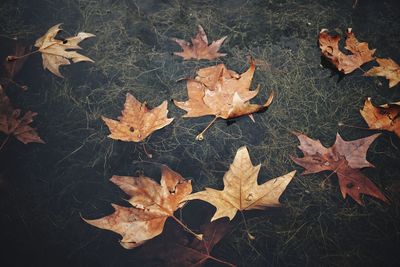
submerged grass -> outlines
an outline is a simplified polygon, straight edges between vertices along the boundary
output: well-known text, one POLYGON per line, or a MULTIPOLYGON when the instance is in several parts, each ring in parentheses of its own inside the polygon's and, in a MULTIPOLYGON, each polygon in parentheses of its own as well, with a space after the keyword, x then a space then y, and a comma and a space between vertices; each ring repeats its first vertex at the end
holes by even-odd
MULTIPOLYGON (((369 14, 371 1, 360 2, 355 10, 351 9, 351 1, 176 1, 122 1, 56 0, 34 5, 28 1, 2 4, 2 34, 20 36, 33 40, 54 24, 65 21, 66 36, 82 31, 96 33, 96 39, 85 42, 83 53, 96 60, 95 64, 75 64, 61 69, 66 79, 60 79, 41 69, 39 56, 31 56, 20 78, 31 88, 13 99, 22 107, 39 112, 36 127, 47 144, 25 146, 13 142, 7 152, 18 160, 18 170, 14 170, 16 179, 2 198, 2 224, 22 227, 5 236, 5 240, 26 240, 20 251, 31 253, 38 262, 54 263, 58 260, 82 265, 121 266, 135 261, 140 256, 120 249, 113 234, 95 230, 81 222, 80 215, 96 217, 111 213, 110 202, 121 202, 121 192, 107 181, 113 175, 134 175, 138 171, 154 178, 159 177, 159 164, 166 164, 186 177, 192 179, 195 191, 205 187, 222 188, 222 178, 239 147, 247 145, 254 164, 262 164, 259 183, 299 168, 290 160, 289 155, 301 155, 297 149, 298 141, 291 131, 300 131, 328 146, 332 145, 338 131, 346 141, 370 135, 369 131, 351 127, 367 127, 358 113, 366 97, 371 96, 381 103, 398 99, 398 89, 386 90, 387 83, 381 79, 361 77, 362 71, 341 78, 322 66, 315 38, 322 27, 342 31, 351 26, 361 40, 370 42, 379 55, 399 59, 396 43, 399 37, 393 33, 400 25, 399 19, 395 17, 395 3, 371 7, 386 14, 384 18, 362 19, 364 13, 369 14), (227 123, 220 119, 207 133, 203 142, 194 141, 195 136, 211 121, 212 117, 181 119, 183 112, 169 103, 170 117, 176 117, 172 125, 153 134, 145 143, 153 159, 146 157, 140 144, 118 142, 107 138, 108 131, 101 119, 102 115, 111 118, 119 117, 127 91, 153 108, 166 99, 187 100, 186 82, 175 82, 182 78, 193 77, 197 69, 222 62, 239 73, 248 69, 249 55, 259 62, 252 86, 260 85, 262 90, 254 102, 262 103, 272 91, 277 92, 273 104, 265 113, 255 115, 256 123, 245 117, 227 123), (204 27, 211 41, 225 35, 229 37, 221 50, 229 55, 214 62, 194 61, 185 62, 170 53, 180 50, 169 38, 191 39, 199 23, 204 27), (40 243, 30 252, 26 252, 32 243, 40 243), (49 249, 55 253, 49 259, 45 252, 49 249)), ((377 168, 364 171, 391 198, 390 206, 365 196, 366 207, 358 206, 353 200, 342 200, 336 177, 327 178, 329 172, 305 176, 297 175, 284 194, 281 209, 246 213, 248 227, 256 239, 249 241, 241 218, 234 221, 235 229, 216 249, 216 253, 243 266, 365 266, 391 264, 399 258, 395 250, 399 248, 399 194, 393 190, 399 176, 400 142, 394 135, 384 133, 370 148, 368 158, 377 168)), ((197 212, 188 205, 182 212, 184 218, 193 216, 197 212)))

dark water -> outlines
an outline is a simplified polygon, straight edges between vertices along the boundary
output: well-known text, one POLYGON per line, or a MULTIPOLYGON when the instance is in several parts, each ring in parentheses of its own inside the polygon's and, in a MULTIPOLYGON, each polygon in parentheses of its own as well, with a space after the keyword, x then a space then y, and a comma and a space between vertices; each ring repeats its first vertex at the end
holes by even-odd
MULTIPOLYGON (((254 165, 262 163, 259 183, 295 169, 299 171, 281 198, 282 207, 260 212, 246 212, 247 225, 257 239, 248 241, 242 219, 239 215, 232 221, 233 231, 216 246, 212 254, 240 266, 396 266, 400 259, 400 212, 398 183, 400 178, 400 140, 393 134, 385 133, 369 148, 368 159, 377 167, 362 170, 390 199, 390 206, 370 197, 364 197, 365 207, 359 206, 351 199, 342 199, 335 174, 321 187, 322 182, 330 173, 300 176, 302 169, 290 160, 289 155, 299 155, 297 140, 289 131, 300 131, 328 146, 332 145, 338 131, 346 141, 368 136, 373 132, 356 128, 338 126, 338 122, 362 128, 367 127, 358 113, 366 97, 371 96, 376 104, 400 100, 399 86, 389 89, 385 79, 363 77, 361 70, 343 77, 322 66, 317 41, 318 32, 324 27, 342 34, 350 26, 360 40, 367 41, 378 57, 390 57, 400 63, 400 10, 398 1, 359 0, 354 9, 352 0, 334 1, 127 1, 58 0, 54 1, 6 1, 1 1, 0 34, 4 37, 17 37, 30 45, 56 23, 64 22, 62 37, 68 37, 82 31, 94 33, 96 37, 83 42, 81 53, 95 60, 96 64, 80 63, 61 68, 64 80, 42 69, 41 57, 37 54, 30 57, 15 80, 30 87, 25 93, 12 84, 6 89, 15 107, 38 112, 34 125, 46 144, 23 145, 13 138, 0 152, 0 262, 1 266, 164 266, 155 256, 149 256, 145 249, 125 250, 118 243, 119 237, 115 233, 97 229, 83 222, 81 217, 96 218, 112 213, 111 203, 126 204, 123 200, 126 196, 108 180, 113 175, 133 175, 142 172, 156 180, 160 177, 159 164, 166 164, 186 178, 193 180, 194 190, 202 190, 205 186, 221 189, 223 176, 239 147, 247 145, 254 165), (223 62, 231 69, 241 73, 248 68, 248 55, 270 66, 257 68, 253 83, 254 89, 259 83, 262 89, 253 103, 262 103, 272 90, 278 93, 271 108, 264 113, 255 115, 256 123, 245 117, 228 122, 218 121, 208 132, 203 143, 193 139, 211 121, 210 117, 181 119, 183 112, 169 103, 170 116, 176 118, 172 125, 155 133, 146 142, 147 149, 155 156, 150 160, 146 157, 140 144, 113 141, 106 137, 109 133, 100 116, 116 118, 120 113, 127 91, 154 107, 166 99, 186 100, 185 82, 175 82, 182 78, 193 77, 197 69, 223 62), (188 40, 195 35, 198 23, 202 25, 212 41, 227 34, 228 38, 220 50, 228 56, 212 62, 183 61, 171 53, 180 50, 169 38, 176 37, 188 40)), ((177 214, 194 230, 211 218, 214 209, 205 203, 193 202, 177 214)), ((174 227, 174 221, 167 221, 167 228, 174 227)), ((362 69, 368 70, 374 63, 368 63, 362 69)), ((0 134, 0 142, 6 137, 0 134)), ((216 262, 208 261, 210 267, 216 262)))

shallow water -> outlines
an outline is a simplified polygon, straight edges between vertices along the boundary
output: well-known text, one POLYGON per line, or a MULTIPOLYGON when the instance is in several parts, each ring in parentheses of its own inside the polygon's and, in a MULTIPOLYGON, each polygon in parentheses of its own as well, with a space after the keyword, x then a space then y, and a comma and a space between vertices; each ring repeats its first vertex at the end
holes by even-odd
MULTIPOLYGON (((124 193, 108 181, 112 175, 135 175, 141 172, 157 181, 160 176, 159 164, 166 164, 186 178, 192 179, 195 192, 207 187, 223 189, 222 178, 239 147, 247 145, 254 165, 262 164, 259 183, 284 174, 295 169, 298 173, 281 198, 282 208, 245 212, 247 224, 256 240, 248 241, 242 219, 239 215, 232 221, 233 231, 216 246, 212 254, 240 266, 394 266, 399 262, 400 236, 400 199, 397 187, 400 176, 400 140, 393 134, 385 133, 372 144, 368 152, 368 160, 377 167, 362 170, 390 199, 389 205, 367 196, 363 197, 365 207, 359 206, 351 199, 342 199, 335 174, 322 185, 329 173, 300 176, 303 169, 290 160, 289 155, 301 155, 296 137, 290 131, 300 131, 328 146, 333 144, 338 131, 346 141, 370 135, 375 132, 351 127, 339 127, 338 122, 363 128, 367 127, 358 112, 369 95, 378 104, 400 100, 400 87, 388 88, 387 81, 382 78, 363 77, 361 70, 342 77, 322 65, 317 42, 318 33, 323 27, 341 34, 350 26, 360 41, 367 41, 378 57, 390 57, 400 63, 399 43, 400 9, 397 1, 359 0, 354 9, 352 0, 332 1, 240 1, 117 1, 61 0, 51 1, 5 0, 0 3, 0 35, 10 37, 17 37, 31 44, 55 24, 63 22, 63 38, 81 31, 95 33, 96 37, 82 42, 82 53, 95 60, 95 64, 85 62, 62 67, 63 80, 42 69, 41 56, 31 55, 15 80, 29 87, 25 93, 12 84, 6 89, 15 107, 38 112, 33 124, 46 144, 23 144, 12 138, 0 152, 0 214, 1 266, 163 266, 162 262, 146 257, 143 249, 125 250, 118 243, 119 235, 87 225, 81 218, 98 218, 112 213, 111 203, 126 205, 124 193), (209 117, 185 119, 182 111, 169 102, 169 117, 175 117, 173 124, 153 134, 146 142, 146 147, 153 155, 152 160, 146 157, 141 144, 119 142, 107 138, 109 131, 101 119, 102 115, 112 118, 119 117, 127 91, 153 108, 166 99, 187 100, 186 84, 177 80, 194 76, 197 69, 223 62, 231 69, 241 73, 249 67, 249 55, 266 64, 258 66, 253 81, 253 89, 259 84, 262 90, 252 103, 262 103, 272 91, 277 92, 274 102, 266 112, 254 115, 256 122, 244 117, 227 122, 220 120, 206 133, 204 142, 195 141, 195 136, 213 119, 209 117), (169 39, 175 37, 188 40, 195 35, 198 23, 203 26, 210 41, 228 35, 221 49, 227 56, 214 61, 183 61, 172 53, 181 49, 169 39)), ((211 205, 194 201, 177 214, 194 230, 210 219, 214 211, 211 205)), ((369 62, 361 68, 367 70, 374 64, 369 62)), ((166 226, 173 227, 173 221, 168 221, 166 226)), ((207 266, 215 266, 215 262, 209 261, 207 266)))

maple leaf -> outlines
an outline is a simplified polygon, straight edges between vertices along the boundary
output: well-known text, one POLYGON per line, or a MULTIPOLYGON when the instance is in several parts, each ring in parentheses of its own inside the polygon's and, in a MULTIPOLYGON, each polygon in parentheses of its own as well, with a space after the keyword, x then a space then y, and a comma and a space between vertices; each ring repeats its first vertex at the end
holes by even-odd
POLYGON ((249 91, 255 68, 252 60, 250 67, 246 72, 241 75, 234 72, 230 71, 222 64, 212 67, 205 68, 198 71, 198 76, 194 79, 187 81, 187 88, 189 100, 184 102, 174 100, 174 104, 188 112, 182 117, 197 117, 209 115, 214 115, 215 119, 209 124, 203 132, 196 137, 197 140, 203 140, 203 134, 217 118, 229 119, 245 115, 249 115, 267 108, 272 103, 273 97, 273 92, 269 97, 267 101, 262 105, 252 104, 248 102, 258 94, 259 88, 253 91, 249 91))
POLYGON ((341 191, 344 199, 348 195, 355 200, 358 204, 363 205, 359 194, 367 194, 388 203, 387 199, 379 190, 359 169, 366 167, 375 167, 366 160, 366 154, 368 149, 371 144, 380 134, 375 134, 368 137, 350 141, 344 141, 338 133, 336 136, 336 140, 333 146, 328 148, 324 147, 319 140, 314 140, 303 134, 295 133, 300 142, 299 148, 304 154, 304 158, 298 158, 291 156, 291 159, 297 164, 305 168, 304 174, 317 173, 323 171, 332 171, 337 174, 341 191))
POLYGON ((224 189, 220 191, 211 188, 207 188, 203 191, 192 194, 186 197, 184 201, 197 199, 205 201, 216 207, 216 211, 211 221, 224 217, 228 217, 231 221, 238 211, 251 210, 256 209, 263 210, 269 207, 276 207, 280 205, 279 198, 297 171, 293 171, 287 174, 270 180, 258 186, 257 179, 261 164, 253 167, 247 148, 243 145, 237 152, 233 162, 223 178, 224 185, 224 189))
POLYGON ((226 54, 217 52, 222 44, 227 37, 225 36, 218 40, 212 42, 209 46, 207 36, 202 26, 198 24, 198 32, 195 38, 191 38, 191 44, 184 40, 176 38, 171 39, 180 45, 184 52, 174 52, 174 54, 178 56, 183 57, 184 60, 188 60, 192 58, 199 60, 201 59, 212 60, 222 56, 226 56, 226 54))
MULTIPOLYGON (((27 88, 27 86, 21 85, 12 80, 16 77, 24 65, 28 57, 23 57, 19 60, 7 60, 8 57, 5 57, 0 66, 0 71, 1 75, 0 82, 5 88, 11 83, 16 85, 25 91, 27 88)), ((3 37, 0 37, 1 50, 6 51, 6 56, 11 54, 17 57, 23 56, 31 50, 30 46, 26 45, 21 41, 14 39, 7 38, 3 37)))
POLYGON ((141 245, 146 241, 162 233, 165 222, 168 217, 173 217, 178 223, 183 224, 172 214, 181 206, 180 202, 192 191, 191 180, 185 180, 182 176, 164 165, 161 167, 162 175, 160 184, 149 178, 142 175, 137 177, 121 176, 114 175, 110 180, 122 189, 127 194, 131 197, 128 201, 133 207, 125 207, 114 204, 112 205, 116 211, 112 214, 99 219, 91 220, 83 219, 85 222, 102 229, 110 230, 119 234, 123 237, 120 243, 123 247, 129 249, 137 247, 141 245))
POLYGON ((9 136, 14 135, 16 139, 20 141, 25 144, 33 142, 40 143, 45 143, 38 135, 34 128, 28 125, 33 122, 33 118, 38 113, 29 111, 25 113, 21 118, 21 109, 14 109, 11 104, 8 97, 6 96, 2 87, 0 85, 0 132, 2 132, 9 136))
POLYGON ((159 240, 153 240, 152 243, 147 243, 142 249, 140 257, 149 260, 157 259, 162 261, 162 266, 180 266, 184 267, 189 266, 203 266, 208 261, 215 261, 228 266, 235 266, 232 264, 210 255, 214 247, 218 243, 230 232, 232 228, 226 220, 218 220, 214 222, 205 224, 201 226, 200 229, 203 234, 203 240, 199 240, 191 235, 187 235, 187 232, 178 231, 178 229, 169 227, 165 229, 164 233, 160 236, 159 240))
POLYGON ((400 81, 400 67, 396 62, 389 58, 387 59, 382 58, 378 58, 375 60, 379 63, 379 67, 374 67, 372 68, 363 75, 368 76, 382 76, 389 80, 389 88, 391 88, 397 85, 400 81))
POLYGON ((64 65, 69 65, 71 60, 74 63, 85 61, 94 62, 93 60, 76 52, 71 50, 76 49, 82 49, 78 44, 82 41, 88 38, 96 36, 90 33, 80 32, 75 36, 67 38, 62 41, 54 38, 61 29, 60 27, 61 23, 52 27, 47 31, 45 35, 36 40, 35 45, 42 54, 43 64, 44 69, 47 69, 57 76, 63 77, 59 70, 59 66, 64 65))
POLYGON ((370 129, 385 130, 393 132, 400 138, 400 102, 390 103, 392 104, 386 104, 376 107, 372 104, 370 96, 365 102, 363 109, 360 110, 361 115, 367 123, 370 129))
POLYGON ((350 73, 357 69, 362 65, 374 59, 373 55, 376 49, 370 50, 368 47, 368 43, 364 42, 360 42, 356 39, 354 34, 351 28, 347 28, 346 37, 345 48, 353 54, 348 55, 339 50, 339 45, 340 37, 337 35, 329 35, 326 29, 322 29, 319 35, 319 46, 321 50, 322 55, 328 59, 337 69, 345 74, 350 73))
POLYGON ((145 102, 141 103, 131 94, 127 93, 123 111, 121 116, 118 117, 118 121, 106 118, 107 117, 102 116, 103 121, 106 123, 111 133, 109 137, 117 140, 138 142, 143 140, 155 131, 166 126, 172 122, 174 118, 167 118, 168 109, 167 108, 167 101, 165 101, 160 105, 152 110, 148 109, 145 102))

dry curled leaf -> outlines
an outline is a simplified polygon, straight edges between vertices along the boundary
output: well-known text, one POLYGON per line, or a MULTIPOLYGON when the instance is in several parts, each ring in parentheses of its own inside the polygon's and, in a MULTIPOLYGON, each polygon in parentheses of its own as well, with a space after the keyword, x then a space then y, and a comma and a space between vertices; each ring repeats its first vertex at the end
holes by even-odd
POLYGON ((202 59, 211 60, 225 55, 227 54, 217 52, 222 44, 227 37, 225 36, 218 40, 213 42, 208 46, 208 39, 206 34, 202 26, 198 24, 198 32, 195 38, 191 38, 191 44, 184 40, 176 38, 171 39, 180 45, 183 50, 182 52, 174 52, 174 54, 178 56, 183 57, 184 60, 188 60, 193 58, 198 60, 202 59))
POLYGON ((262 210, 272 207, 276 207, 280 205, 279 198, 287 186, 294 176, 296 171, 293 171, 287 174, 270 180, 258 186, 257 179, 261 165, 253 166, 248 152, 247 148, 244 146, 238 149, 234 160, 229 169, 225 174, 223 179, 224 183, 224 189, 220 191, 211 188, 207 188, 203 191, 192 194, 186 197, 184 201, 197 199, 205 201, 216 207, 216 211, 211 221, 224 217, 228 217, 231 221, 238 211, 251 210, 255 209, 262 210))
MULTIPOLYGON (((273 97, 272 93, 263 105, 253 104, 248 102, 258 94, 259 88, 251 92, 250 88, 255 69, 253 61, 252 61, 249 69, 244 73, 240 75, 235 72, 229 70, 222 64, 212 67, 201 69, 197 72, 198 75, 195 79, 187 81, 187 88, 189 100, 184 102, 174 101, 174 104, 188 112, 182 117, 199 117, 209 115, 213 115, 217 118, 229 119, 251 114, 266 109, 272 103, 273 97)), ((200 140, 202 140, 202 136, 198 138, 200 140)))
POLYGON ((373 167, 373 165, 367 161, 366 156, 368 148, 371 144, 380 134, 375 134, 368 137, 350 141, 344 141, 339 134, 337 134, 335 144, 331 147, 327 148, 323 146, 319 140, 314 140, 301 133, 295 133, 300 142, 299 148, 304 154, 303 158, 290 157, 295 163, 305 168, 304 174, 317 173, 323 171, 332 171, 338 175, 340 189, 344 198, 348 195, 355 200, 358 204, 363 205, 360 194, 367 194, 388 203, 387 199, 383 194, 359 169, 366 167, 373 167))
POLYGON ((363 109, 359 110, 362 116, 368 125, 370 129, 385 130, 393 132, 400 138, 400 102, 393 103, 389 104, 385 104, 378 107, 376 107, 372 104, 370 96, 365 102, 363 109))
POLYGON ((55 39, 57 33, 61 30, 60 25, 62 24, 57 24, 49 29, 43 36, 36 40, 35 45, 42 54, 43 64, 44 69, 47 69, 57 76, 63 77, 59 70, 59 66, 64 65, 69 65, 71 60, 74 63, 85 61, 94 62, 93 60, 72 50, 82 49, 78 44, 82 41, 88 38, 96 36, 90 33, 80 32, 75 36, 67 38, 63 40, 55 39))
POLYGON ((33 122, 33 118, 38 113, 29 111, 27 112, 21 117, 21 109, 14 109, 11 104, 8 97, 6 96, 2 87, 0 85, 0 132, 2 132, 9 136, 14 135, 16 139, 17 139, 23 143, 26 144, 33 142, 40 143, 45 143, 38 135, 35 129, 28 125, 33 122))
POLYGON ((321 50, 322 55, 328 59, 340 72, 347 74, 352 72, 360 67, 364 64, 374 59, 373 55, 376 49, 370 50, 368 47, 368 43, 364 42, 360 42, 356 39, 354 34, 351 28, 349 28, 346 33, 345 49, 346 49, 352 53, 350 55, 343 53, 339 48, 340 35, 329 35, 326 29, 322 29, 319 35, 319 46, 321 50))
POLYGON ((387 59, 381 58, 377 58, 376 61, 377 61, 379 65, 378 67, 374 67, 372 68, 363 75, 368 76, 382 76, 389 80, 389 88, 391 88, 397 85, 400 81, 400 67, 396 62, 389 58, 387 59))
POLYGON ((185 180, 182 176, 164 165, 161 167, 162 175, 160 184, 149 178, 142 175, 138 177, 120 176, 114 175, 111 179, 112 182, 121 188, 124 192, 130 196, 129 203, 134 207, 125 207, 114 204, 112 205, 116 211, 112 214, 99 219, 91 220, 83 219, 88 223, 99 228, 113 231, 121 235, 123 239, 119 242, 123 247, 129 249, 137 247, 141 245, 146 241, 162 233, 165 222, 168 217, 172 217, 176 220, 173 213, 181 206, 180 202, 192 191, 191 180, 185 180))
POLYGON ((138 142, 143 140, 155 131, 164 127, 171 123, 174 119, 167 117, 168 110, 167 107, 167 101, 165 101, 160 105, 152 110, 148 109, 145 102, 141 103, 131 94, 127 93, 123 111, 121 116, 118 117, 118 121, 106 118, 102 116, 102 118, 107 125, 111 133, 109 137, 117 140, 138 142))

